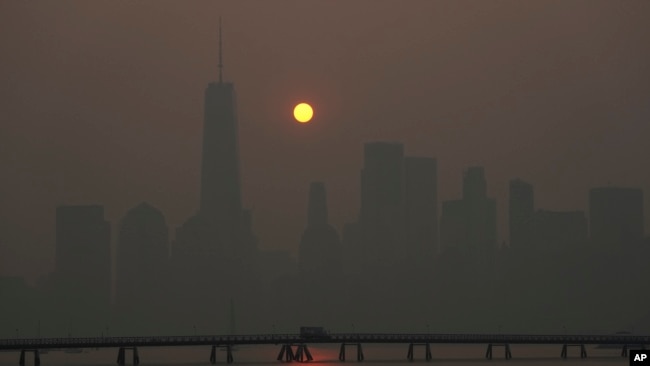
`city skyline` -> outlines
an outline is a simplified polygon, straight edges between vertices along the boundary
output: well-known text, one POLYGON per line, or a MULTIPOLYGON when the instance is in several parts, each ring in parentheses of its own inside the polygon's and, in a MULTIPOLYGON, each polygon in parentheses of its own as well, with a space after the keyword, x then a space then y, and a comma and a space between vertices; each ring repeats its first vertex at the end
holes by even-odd
MULTIPOLYGON (((364 65, 376 75, 356 73, 353 90, 343 91, 344 79, 326 80, 321 66, 282 68, 289 83, 273 93, 267 86, 274 78, 260 74, 261 56, 244 50, 261 50, 240 21, 242 7, 223 4, 225 80, 236 82, 241 125, 243 206, 252 208, 252 219, 261 248, 290 250, 296 256, 302 232, 306 226, 305 203, 310 181, 323 181, 327 187, 330 222, 341 235, 344 224, 355 221, 359 210, 358 178, 364 142, 392 140, 404 143, 406 155, 434 157, 438 164, 438 218, 442 202, 461 195, 461 172, 471 166, 482 165, 487 173, 488 196, 497 199, 498 243, 507 240, 507 192, 509 179, 519 177, 535 186, 535 204, 553 210, 588 210, 588 189, 610 185, 647 189, 650 185, 648 169, 635 171, 619 161, 634 162, 648 152, 641 142, 649 112, 640 104, 649 88, 616 67, 625 64, 642 73, 648 70, 640 61, 598 53, 606 47, 594 40, 589 49, 550 59, 552 65, 568 67, 592 54, 602 55, 599 61, 552 75, 573 76, 573 84, 530 77, 522 84, 502 78, 489 79, 512 83, 491 100, 475 90, 467 78, 456 90, 442 74, 453 69, 449 64, 437 64, 438 69, 418 75, 405 72, 419 46, 401 50, 407 57, 394 59, 403 67, 384 72, 378 59, 362 61, 350 50, 348 59, 331 64, 341 68, 364 65), (561 113, 545 115, 547 126, 525 124, 526 108, 530 108, 532 119, 541 123, 538 111, 512 91, 570 92, 569 96, 544 98, 561 113), (612 80, 597 72, 601 69, 623 72, 614 84, 571 108, 564 104, 588 90, 578 81, 599 80, 594 87, 612 80), (297 126, 291 119, 292 102, 307 98, 315 104, 316 119, 308 126, 297 126), (360 86, 377 85, 382 77, 393 83, 384 96, 366 91, 373 99, 364 98, 360 86), (602 107, 608 119, 590 126, 588 120, 597 119, 595 102, 612 95, 620 98, 602 107), (441 106, 466 92, 470 112, 441 106), (418 80, 439 81, 437 88, 415 90, 418 80), (553 139, 542 133, 548 128, 566 127, 553 139), (492 135, 483 123, 490 123, 503 133, 492 135), (607 123, 624 125, 617 135, 607 123), (507 132, 514 133, 514 141, 501 141, 507 132), (578 122, 555 125, 574 116, 578 122), (533 152, 536 141, 546 154, 533 152), (609 152, 605 159, 597 146, 609 152), (522 126, 511 125, 520 117, 522 126), (368 123, 377 120, 377 129, 368 123), (433 104, 424 109, 427 100, 433 104)), ((10 74, 4 109, 6 114, 2 143, 9 152, 2 163, 10 173, 3 183, 2 192, 16 192, 5 196, 0 233, 3 275, 25 275, 32 279, 53 270, 54 258, 53 211, 58 204, 105 204, 107 222, 116 223, 131 208, 145 200, 162 211, 171 229, 177 227, 197 209, 200 165, 195 144, 201 139, 200 90, 209 79, 217 79, 216 44, 218 16, 213 13, 183 39, 198 35, 192 59, 202 61, 196 71, 186 62, 182 68, 159 60, 160 69, 143 73, 143 78, 125 79, 115 85, 137 90, 129 99, 112 93, 114 100, 102 105, 92 95, 84 97, 78 92, 94 86, 89 81, 64 83, 56 105, 46 103, 37 108, 18 109, 30 100, 19 82, 35 77, 24 74, 34 66, 8 64, 21 72, 10 74), (153 83, 169 92, 164 96, 132 84, 158 79, 169 70, 177 70, 170 79, 177 88, 153 83), (47 139, 55 125, 46 121, 58 122, 65 134, 59 139, 47 139), (44 122, 30 122, 39 115, 44 122), (35 157, 43 157, 43 163, 34 162, 35 157)), ((47 43, 36 43, 35 57, 56 51, 48 70, 64 70, 94 49, 84 48, 88 40, 62 25, 53 26, 44 8, 60 12, 65 6, 50 5, 30 10, 17 5, 18 14, 36 14, 34 20, 57 31, 50 36, 69 41, 60 50, 47 43)), ((114 57, 115 68, 96 59, 83 71, 106 85, 114 85, 105 77, 127 75, 145 65, 156 52, 172 52, 181 46, 152 43, 151 53, 136 53, 144 63, 114 57)), ((643 6, 633 2, 626 5, 598 4, 585 22, 593 21, 610 7, 616 8, 608 23, 620 31, 608 38, 623 53, 641 52, 631 36, 623 44, 621 36, 643 25, 631 21, 622 26, 620 17, 633 17, 628 7, 643 6)), ((126 14, 120 9, 101 3, 102 13, 88 5, 77 9, 107 21, 126 14)), ((54 76, 42 75, 43 88, 31 91, 44 97, 59 89, 54 76)), ((511 5, 523 12, 528 7, 546 9, 549 19, 561 22, 559 10, 550 5, 511 5)), ((462 71, 475 78, 482 64, 468 63, 462 71)), ((397 14, 395 20, 423 9, 410 5, 397 14)), ((432 10, 454 12, 456 5, 422 6, 432 10)), ((140 29, 136 17, 126 20, 132 32, 140 29)), ((369 44, 367 52, 389 52, 386 44, 378 48, 369 44)), ((303 61, 315 62, 317 53, 305 51, 303 61)), ((438 37, 438 50, 453 44, 438 37)), ((395 37, 408 35, 408 31, 393 29, 395 37)), ((539 53, 530 49, 521 53, 531 58, 539 53)), ((370 35, 376 22, 359 32, 370 35)), ((425 27, 422 15, 412 27, 425 27)), ((319 21, 337 17, 326 11, 319 21)), ((451 61, 451 55, 441 52, 437 55, 451 61)), ((111 37, 98 40, 116 45, 111 37)), ((491 18, 473 15, 476 22, 491 18)), ((380 3, 379 8, 390 9, 390 3, 380 3)), ((17 59, 30 53, 13 52, 17 59)), ((309 34, 324 37, 327 30, 309 34)), ((169 4, 160 9, 174 9, 177 5, 169 4)), ((78 70, 69 69, 71 75, 80 75, 78 70)), ((441 37, 431 29, 429 36, 441 37)))

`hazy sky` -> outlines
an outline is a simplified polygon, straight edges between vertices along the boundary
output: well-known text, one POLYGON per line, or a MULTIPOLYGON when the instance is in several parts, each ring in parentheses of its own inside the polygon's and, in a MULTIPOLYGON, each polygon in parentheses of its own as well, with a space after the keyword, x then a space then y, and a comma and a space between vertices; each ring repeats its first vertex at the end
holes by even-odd
POLYGON ((372 140, 395 140, 405 143, 407 154, 437 157, 439 166, 439 201, 460 197, 462 170, 471 165, 485 165, 489 194, 498 199, 499 241, 507 240, 507 181, 516 176, 534 183, 537 207, 560 210, 587 209, 588 188, 608 184, 644 188, 646 207, 650 207, 649 125, 650 121, 650 1, 551 1, 310 0, 281 1, 22 1, 0 0, 0 274, 38 275, 53 269, 55 205, 102 203, 115 229, 124 212, 144 200, 163 210, 171 232, 197 209, 204 87, 217 78, 218 17, 223 17, 224 77, 235 83, 238 99, 243 197, 245 205, 254 209, 254 227, 264 248, 284 248, 296 252, 305 223, 309 181, 320 180, 326 183, 331 223, 338 227, 357 218, 363 143, 372 140), (292 106, 301 99, 314 103, 316 117, 310 125, 297 125, 291 117, 292 106))

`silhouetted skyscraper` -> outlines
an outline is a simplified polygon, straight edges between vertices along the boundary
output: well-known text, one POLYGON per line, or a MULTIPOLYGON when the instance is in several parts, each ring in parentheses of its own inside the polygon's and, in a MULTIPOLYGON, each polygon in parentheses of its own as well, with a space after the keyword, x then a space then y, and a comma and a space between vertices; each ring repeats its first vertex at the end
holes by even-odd
POLYGON ((111 278, 110 225, 104 218, 104 208, 100 205, 81 205, 77 206, 58 206, 56 212, 56 272, 58 279, 72 283, 81 290, 97 296, 99 300, 109 303, 111 290, 111 278))
POLYGON ((403 240, 402 231, 403 186, 402 188, 404 147, 401 143, 384 142, 365 143, 364 150, 364 164, 361 174, 361 204, 359 221, 361 226, 364 252, 368 259, 383 264, 390 262, 395 258, 395 253, 401 249, 398 241, 403 240))
POLYGON ((91 327, 99 327, 98 321, 104 321, 109 307, 111 298, 111 232, 110 225, 104 218, 104 208, 100 205, 82 205, 78 206, 59 206, 56 210, 56 237, 55 278, 58 295, 62 296, 63 303, 59 305, 66 313, 59 315, 70 319, 70 327, 75 329, 77 333, 91 327))
POLYGON ((324 184, 321 182, 312 182, 310 186, 308 209, 308 227, 315 226, 328 225, 328 214, 326 200, 326 193, 324 184))
POLYGON ((149 312, 159 307, 168 285, 169 255, 169 236, 167 224, 161 211, 144 202, 129 210, 120 222, 117 252, 117 271, 116 302, 121 311, 140 311, 145 310, 149 312))
POLYGON ((643 192, 641 189, 613 187, 591 188, 589 195, 589 229, 591 242, 598 247, 618 247, 642 243, 644 232, 643 192))
POLYGON ((323 182, 313 182, 310 186, 308 209, 308 222, 307 227, 303 233, 300 245, 299 264, 301 273, 313 276, 320 276, 325 277, 341 270, 341 246, 339 236, 335 229, 328 222, 327 214, 326 193, 323 182))
POLYGON ((341 234, 342 260, 344 270, 348 273, 354 273, 362 270, 359 266, 359 260, 364 257, 364 249, 362 241, 362 233, 360 224, 357 222, 344 223, 341 234))
POLYGON ((490 260, 497 247, 496 220, 496 200, 487 197, 486 182, 483 167, 470 167, 463 173, 463 198, 459 201, 448 201, 443 203, 443 210, 441 224, 441 236, 444 240, 443 245, 447 247, 455 247, 463 253, 473 255, 482 260, 490 260))
POLYGON ((483 167, 470 167, 464 172, 463 189, 463 200, 466 206, 468 222, 468 244, 471 251, 475 251, 489 257, 497 249, 496 226, 496 203, 494 199, 487 198, 487 186, 483 167))
POLYGON ((200 214, 212 221, 227 240, 233 240, 241 228, 242 209, 239 165, 238 126, 236 108, 236 97, 233 83, 223 82, 221 74, 222 62, 220 49, 219 76, 219 81, 210 83, 205 91, 204 104, 204 120, 202 158, 201 183, 200 214))
POLYGON ((485 177, 484 168, 482 167, 469 167, 463 174, 463 200, 468 201, 477 201, 484 200, 487 196, 487 185, 485 177))
POLYGON ((173 255, 183 255, 183 252, 202 252, 224 257, 237 257, 251 249, 243 247, 251 243, 250 237, 244 233, 245 229, 242 224, 242 220, 246 214, 243 211, 241 198, 236 97, 233 83, 223 81, 222 76, 221 28, 220 26, 219 47, 219 81, 208 83, 204 98, 204 119, 201 173, 201 181, 200 204, 198 213, 186 221, 177 231, 173 255))
POLYGON ((440 224, 440 237, 441 249, 444 251, 461 251, 467 248, 468 228, 466 214, 465 202, 462 200, 450 200, 448 201, 443 201, 442 206, 440 224))
POLYGON ((509 184, 509 221, 510 243, 510 248, 519 248, 529 246, 530 236, 531 222, 534 211, 534 193, 532 185, 520 179, 512 179, 509 184))
POLYGON ((236 96, 233 83, 223 81, 222 72, 221 31, 219 41, 219 80, 208 85, 205 91, 199 211, 177 228, 172 248, 172 264, 177 298, 197 306, 185 314, 178 314, 196 321, 216 313, 228 315, 220 310, 230 306, 225 299, 232 297, 243 309, 252 303, 244 301, 244 297, 252 298, 251 292, 255 290, 254 285, 255 269, 260 267, 260 259, 256 255, 257 238, 251 231, 252 220, 250 212, 243 210, 241 197, 236 96))
POLYGON ((587 220, 584 211, 561 211, 539 210, 533 214, 530 226, 531 233, 529 247, 539 250, 564 250, 572 247, 574 248, 585 243, 587 239, 587 220))
POLYGON ((405 242, 412 258, 425 260, 430 259, 438 252, 438 235, 437 166, 435 158, 419 157, 404 157, 404 202, 405 242))

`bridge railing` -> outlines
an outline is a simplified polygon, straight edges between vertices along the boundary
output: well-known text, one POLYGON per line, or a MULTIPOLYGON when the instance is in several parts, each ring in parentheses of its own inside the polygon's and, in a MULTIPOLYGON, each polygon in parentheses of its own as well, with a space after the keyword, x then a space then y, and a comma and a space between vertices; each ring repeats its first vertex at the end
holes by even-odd
POLYGON ((80 337, 0 339, 0 349, 51 348, 88 348, 101 347, 173 345, 196 345, 285 343, 367 342, 372 343, 406 343, 417 342, 440 343, 503 343, 554 344, 569 343, 592 344, 650 344, 650 336, 622 335, 541 335, 519 334, 428 334, 424 333, 414 334, 384 333, 336 333, 326 337, 310 338, 302 338, 297 334, 269 334, 235 335, 157 336, 123 337, 80 337))

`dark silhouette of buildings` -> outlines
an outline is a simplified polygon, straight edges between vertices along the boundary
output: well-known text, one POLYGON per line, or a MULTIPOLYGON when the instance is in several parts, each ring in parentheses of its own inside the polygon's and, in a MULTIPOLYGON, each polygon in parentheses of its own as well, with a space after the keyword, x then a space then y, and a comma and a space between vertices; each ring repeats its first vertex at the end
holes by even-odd
POLYGON ((404 217, 405 233, 404 248, 407 252, 412 262, 423 262, 430 265, 438 250, 438 211, 437 188, 437 163, 434 158, 420 157, 405 157, 404 162, 404 217))
POLYGON ((308 209, 308 220, 307 227, 303 233, 300 244, 299 253, 299 261, 300 273, 309 277, 319 277, 328 278, 341 271, 341 245, 338 233, 328 222, 328 218, 325 185, 321 182, 313 182, 310 186, 308 209))
POLYGON ((264 274, 262 280, 267 283, 271 283, 275 281, 279 281, 286 280, 298 272, 298 264, 295 258, 287 250, 260 250, 258 255, 259 259, 259 263, 258 268, 259 272, 264 274))
POLYGON ((532 185, 520 179, 514 179, 509 181, 509 222, 510 244, 510 248, 522 248, 530 245, 530 234, 532 218, 534 213, 534 193, 532 185))
POLYGON ((470 252, 475 252, 482 256, 491 257, 497 248, 496 215, 496 200, 487 197, 487 185, 483 167, 471 167, 465 172, 463 182, 463 200, 466 206, 467 224, 469 238, 467 243, 469 247, 470 252))
POLYGON ((364 163, 361 173, 361 203, 359 220, 361 232, 361 255, 363 260, 382 266, 393 264, 399 257, 399 252, 403 248, 399 244, 403 239, 403 227, 402 223, 403 213, 403 173, 404 147, 402 143, 384 142, 371 142, 364 145, 364 163))
POLYGON ((431 283, 426 283, 433 271, 438 238, 437 221, 437 167, 435 159, 423 157, 404 157, 404 144, 393 142, 368 142, 364 146, 364 160, 361 172, 361 202, 358 222, 348 223, 343 227, 342 240, 345 254, 344 267, 345 278, 332 292, 338 303, 331 306, 340 309, 343 318, 352 320, 389 319, 391 314, 400 313, 407 317, 421 315, 413 308, 427 308, 431 303, 431 294, 413 289, 431 287, 431 283))
POLYGON ((148 325, 153 322, 163 303, 166 301, 169 277, 169 236, 168 227, 161 211, 147 203, 143 202, 128 211, 120 223, 117 247, 116 305, 121 314, 129 317, 128 321, 133 325, 138 324, 142 330, 142 322, 148 325))
POLYGON ((535 252, 550 250, 554 251, 575 248, 586 243, 588 230, 586 217, 584 211, 570 211, 534 210, 534 190, 532 185, 520 179, 512 179, 509 185, 509 213, 510 247, 520 253, 524 251, 535 252))
POLYGON ((4 338, 25 337, 39 337, 38 330, 32 327, 36 313, 42 316, 47 314, 42 308, 44 301, 44 296, 34 288, 29 286, 22 277, 6 277, 0 276, 0 313, 3 314, 2 319, 2 327, 0 327, 0 337, 4 338))
POLYGON ((464 201, 462 200, 451 200, 442 202, 440 225, 441 230, 440 237, 442 249, 444 251, 460 251, 466 244, 468 237, 466 219, 466 211, 464 201))
POLYGON ((70 322, 70 327, 80 331, 85 327, 94 325, 99 329, 98 318, 106 316, 110 305, 111 295, 111 249, 110 245, 111 235, 110 224, 104 218, 104 208, 100 205, 80 205, 78 206, 59 206, 56 210, 56 237, 55 280, 61 308, 63 312, 62 316, 70 322))
POLYGON ((108 304, 110 300, 111 286, 111 278, 110 225, 104 218, 104 207, 99 205, 89 205, 85 206, 58 206, 56 212, 56 275, 59 280, 67 282, 80 290, 80 294, 95 294, 98 300, 108 304))
POLYGON ((251 309, 257 288, 255 284, 257 269, 263 267, 257 252, 257 239, 252 230, 252 213, 243 209, 240 182, 238 127, 236 97, 234 84, 223 80, 222 72, 221 31, 220 25, 219 58, 219 81, 209 83, 205 91, 201 172, 201 187, 198 211, 177 229, 171 252, 173 279, 176 298, 194 304, 194 308, 184 307, 185 314, 180 315, 197 322, 206 317, 213 320, 212 325, 217 327, 215 313, 227 315, 230 298, 236 302, 241 313, 247 313, 252 322, 251 309))
POLYGON ((437 161, 432 157, 404 157, 404 145, 400 143, 379 141, 366 143, 364 147, 364 163, 361 172, 361 202, 358 222, 346 224, 343 229, 342 241, 349 257, 346 268, 354 272, 362 270, 359 265, 365 268, 392 268, 393 271, 407 273, 416 268, 431 266, 439 247, 437 184, 437 161))
POLYGON ((483 167, 471 167, 464 172, 463 179, 463 199, 443 202, 441 222, 441 237, 445 248, 454 250, 481 260, 491 260, 497 248, 496 215, 496 200, 487 197, 487 186, 483 167))
POLYGON ((341 233, 342 255, 343 253, 342 261, 345 272, 352 273, 358 273, 361 269, 358 262, 363 258, 363 254, 362 247, 363 249, 361 227, 358 221, 355 222, 345 223, 343 226, 341 233))
POLYGON ((613 248, 641 244, 643 239, 644 231, 643 193, 642 189, 613 187, 592 188, 589 193, 589 226, 590 240, 595 246, 603 248, 613 248))
POLYGON ((241 227, 242 208, 239 170, 238 131, 236 112, 236 101, 234 84, 221 81, 209 84, 205 91, 204 106, 205 104, 204 117, 200 207, 199 213, 215 223, 217 229, 225 239, 236 238, 241 227))
POLYGON ((341 243, 338 233, 328 222, 327 199, 325 185, 321 182, 311 182, 310 187, 307 213, 308 218, 307 226, 302 235, 299 248, 299 277, 295 289, 301 294, 300 298, 292 301, 297 307, 294 311, 295 316, 305 322, 313 324, 321 324, 332 321, 342 313, 340 304, 342 296, 341 287, 342 258, 341 243))
POLYGON ((180 255, 187 255, 182 251, 196 252, 223 257, 236 258, 249 254, 254 244, 251 237, 245 231, 244 221, 250 222, 250 212, 243 212, 240 182, 238 126, 235 88, 233 83, 223 81, 222 70, 221 24, 219 30, 219 80, 208 84, 204 94, 204 113, 201 170, 201 187, 198 213, 177 229, 176 244, 180 255))
POLYGON ((587 220, 583 211, 535 211, 534 186, 517 178, 509 182, 510 250, 497 251, 496 204, 488 195, 484 167, 470 167, 463 174, 461 199, 442 202, 442 213, 438 217, 437 162, 434 158, 405 156, 405 145, 395 142, 366 142, 360 178, 360 210, 356 222, 345 225, 341 235, 329 224, 325 184, 316 181, 309 186, 308 222, 299 244, 299 263, 287 251, 257 251, 258 240, 253 231, 252 211, 243 209, 240 178, 237 101, 234 83, 224 81, 220 34, 218 80, 205 87, 200 186, 197 211, 176 229, 172 249, 164 215, 146 202, 129 210, 120 222, 117 252, 116 317, 109 317, 111 281, 110 223, 105 220, 103 206, 63 206, 56 208, 56 269, 43 296, 19 278, 0 278, 0 307, 5 315, 0 332, 12 333, 42 317, 57 336, 90 334, 97 336, 110 325, 114 336, 130 332, 143 336, 155 329, 168 334, 204 334, 296 331, 298 325, 321 325, 341 331, 397 330, 401 326, 413 331, 445 332, 463 328, 475 332, 494 333, 501 321, 512 326, 560 331, 565 321, 597 327, 607 320, 602 330, 618 330, 621 319, 630 325, 648 310, 650 294, 638 290, 650 276, 650 269, 645 263, 650 246, 632 247, 643 238, 643 193, 639 188, 594 188, 589 193, 590 234, 594 247, 580 246, 588 238, 587 220), (350 250, 348 268, 341 270, 344 250, 350 250), (452 254, 434 258, 441 245, 452 254), (625 248, 594 254, 598 248, 625 248))
POLYGON ((250 212, 244 212, 242 204, 240 180, 238 130, 236 96, 233 83, 223 81, 222 72, 221 31, 220 26, 219 41, 219 80, 208 84, 204 96, 204 116, 201 173, 201 187, 199 207, 197 214, 187 220, 176 232, 173 256, 183 257, 200 255, 201 257, 214 256, 221 258, 241 258, 251 254, 255 241, 246 230, 245 220, 250 223, 250 212))
POLYGON ((561 211, 539 210, 534 213, 530 227, 531 232, 530 243, 530 247, 539 250, 564 250, 577 247, 586 243, 588 232, 587 218, 583 211, 561 211))

